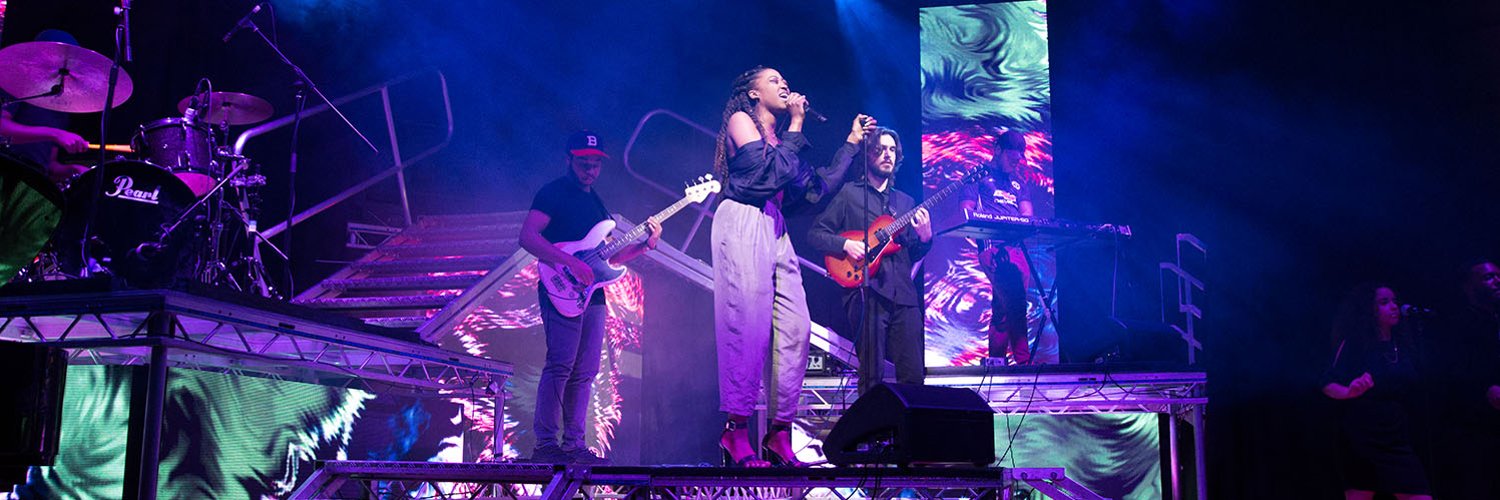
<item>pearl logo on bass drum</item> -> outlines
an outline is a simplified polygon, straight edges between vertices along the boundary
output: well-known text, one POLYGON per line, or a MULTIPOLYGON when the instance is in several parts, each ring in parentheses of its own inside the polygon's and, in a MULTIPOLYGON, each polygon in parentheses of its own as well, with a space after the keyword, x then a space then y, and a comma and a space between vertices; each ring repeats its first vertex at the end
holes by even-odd
POLYGON ((105 195, 111 197, 119 199, 155 205, 158 204, 161 189, 158 185, 155 190, 149 191, 134 189, 134 182, 133 178, 127 175, 123 175, 113 178, 114 190, 105 193, 105 195))

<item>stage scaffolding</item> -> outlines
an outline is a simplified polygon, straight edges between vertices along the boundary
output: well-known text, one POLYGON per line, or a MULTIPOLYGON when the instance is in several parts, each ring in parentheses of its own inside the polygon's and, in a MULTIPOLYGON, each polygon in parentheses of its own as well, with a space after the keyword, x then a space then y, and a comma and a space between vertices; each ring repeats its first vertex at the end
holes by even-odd
MULTIPOLYGON (((1167 416, 1168 485, 1175 498, 1184 498, 1184 493, 1195 488, 1202 499, 1206 482, 1205 457, 1205 408, 1207 404, 1207 374, 1200 371, 1149 371, 1103 365, 1088 365, 1088 372, 1069 366, 997 367, 954 367, 929 369, 925 384, 970 389, 980 394, 997 413, 1009 415, 1026 414, 1154 413, 1167 416), (1192 460, 1193 484, 1188 486, 1182 474, 1186 460, 1192 460), (1191 439, 1182 439, 1178 428, 1184 423, 1190 424, 1191 439)), ((838 417, 856 398, 857 386, 853 377, 808 377, 804 383, 801 408, 802 416, 814 419, 838 417)))
MULTIPOLYGON (((1161 413, 1187 418, 1207 403, 1205 372, 1195 372, 1085 371, 1059 372, 1046 367, 1030 374, 1026 368, 994 369, 987 375, 982 367, 965 367, 954 369, 934 369, 925 379, 925 385, 971 389, 979 393, 998 414, 1036 413, 1057 414, 1093 413, 1161 413)), ((857 386, 853 377, 808 377, 804 383, 801 411, 808 416, 836 416, 856 400, 857 386)))
POLYGON ((290 497, 298 499, 365 498, 538 498, 544 500, 570 499, 581 493, 587 498, 666 499, 703 498, 897 498, 1009 498, 1010 487, 1022 483, 1055 499, 1103 500, 1066 476, 1062 469, 948 468, 841 468, 767 469, 661 466, 657 467, 567 466, 537 464, 327 461, 290 497))
POLYGON ((66 349, 70 365, 145 365, 148 371, 141 448, 128 451, 126 497, 155 498, 161 427, 168 367, 295 381, 375 392, 423 397, 449 397, 479 393, 496 397, 495 408, 504 408, 501 389, 513 370, 509 363, 471 356, 404 339, 400 331, 375 329, 349 319, 272 304, 263 299, 231 297, 221 294, 199 295, 175 290, 148 290, 14 295, 0 297, 0 340, 41 343, 66 349))

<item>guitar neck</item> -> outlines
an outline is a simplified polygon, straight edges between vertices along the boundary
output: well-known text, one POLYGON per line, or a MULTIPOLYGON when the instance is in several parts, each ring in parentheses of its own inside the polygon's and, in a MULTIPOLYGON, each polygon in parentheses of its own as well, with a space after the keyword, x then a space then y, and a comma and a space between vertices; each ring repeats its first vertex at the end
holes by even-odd
MULTIPOLYGON (((647 224, 643 223, 637 225, 620 238, 614 240, 605 246, 599 254, 600 258, 607 259, 645 234, 648 229, 647 224)), ((685 197, 652 216, 658 223, 663 222, 694 202, 691 198, 685 197)))
POLYGON ((904 213, 893 221, 888 227, 888 231, 893 234, 899 231, 910 224, 916 212, 921 209, 928 208, 955 192, 965 184, 966 180, 959 180, 949 184, 926 199, 916 207, 904 213))

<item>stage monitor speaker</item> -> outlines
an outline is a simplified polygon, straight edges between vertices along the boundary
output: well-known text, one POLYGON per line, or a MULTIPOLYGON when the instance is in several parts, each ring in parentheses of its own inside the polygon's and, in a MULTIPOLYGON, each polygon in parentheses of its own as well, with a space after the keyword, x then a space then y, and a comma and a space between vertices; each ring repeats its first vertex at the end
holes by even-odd
POLYGON ((64 388, 67 367, 65 353, 61 348, 41 346, 37 344, 0 341, 0 390, 0 404, 9 409, 0 413, 0 428, 10 430, 0 434, 0 466, 52 465, 57 454, 64 388))
POLYGON ((907 384, 880 384, 854 402, 841 417, 824 441, 824 452, 829 462, 838 465, 865 464, 892 464, 900 466, 938 464, 970 464, 983 467, 995 461, 994 428, 994 413, 985 400, 972 390, 907 384))

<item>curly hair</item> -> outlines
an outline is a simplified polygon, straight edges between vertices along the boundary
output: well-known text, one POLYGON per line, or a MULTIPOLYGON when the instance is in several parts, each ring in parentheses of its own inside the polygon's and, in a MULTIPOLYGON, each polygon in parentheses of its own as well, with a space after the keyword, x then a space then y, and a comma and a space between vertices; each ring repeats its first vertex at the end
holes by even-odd
POLYGON ((728 172, 729 139, 727 129, 728 122, 733 114, 737 112, 745 112, 753 121, 759 133, 765 135, 767 131, 755 112, 756 99, 751 98, 748 93, 758 75, 769 68, 762 66, 755 66, 736 77, 732 82, 730 97, 724 107, 721 120, 721 126, 717 139, 713 173, 721 179, 726 179, 728 172))
POLYGON ((1334 321, 1331 340, 1334 347, 1344 342, 1357 343, 1372 342, 1378 340, 1378 327, 1376 321, 1376 295, 1379 288, 1395 289, 1382 282, 1368 282, 1356 286, 1344 299, 1339 308, 1334 321))

